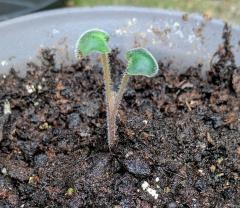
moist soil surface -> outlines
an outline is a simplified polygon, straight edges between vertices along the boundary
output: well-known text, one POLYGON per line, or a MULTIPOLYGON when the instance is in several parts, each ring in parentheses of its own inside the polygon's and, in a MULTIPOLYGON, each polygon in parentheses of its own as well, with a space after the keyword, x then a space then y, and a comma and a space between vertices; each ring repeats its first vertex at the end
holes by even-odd
MULTIPOLYGON (((47 49, 42 51, 42 65, 29 63, 27 75, 23 79, 12 69, 8 75, 0 77, 0 104, 1 108, 0 127, 0 208, 21 207, 69 207, 76 208, 80 207, 149 208, 153 207, 184 208, 235 208, 240 207, 240 109, 240 68, 236 66, 229 41, 230 31, 226 25, 223 34, 223 43, 212 58, 211 67, 205 78, 200 75, 201 66, 191 67, 181 74, 172 69, 171 64, 165 65, 159 60, 160 71, 155 78, 136 77, 131 79, 121 105, 117 122, 118 126, 117 136, 119 141, 117 147, 110 152, 107 145, 106 118, 106 109, 101 65, 92 63, 88 58, 68 66, 56 67, 53 51, 47 49)), ((114 49, 110 56, 114 82, 117 87, 122 73, 126 66, 118 57, 118 50, 114 49)))

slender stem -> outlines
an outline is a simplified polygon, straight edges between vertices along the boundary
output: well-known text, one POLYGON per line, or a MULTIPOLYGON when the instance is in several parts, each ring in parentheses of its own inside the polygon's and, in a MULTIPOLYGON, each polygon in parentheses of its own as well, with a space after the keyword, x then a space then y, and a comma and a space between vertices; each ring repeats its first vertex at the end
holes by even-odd
POLYGON ((116 117, 117 115, 115 109, 115 99, 112 99, 110 100, 114 102, 111 102, 107 111, 107 116, 108 132, 108 141, 109 149, 111 150, 117 143, 116 131, 117 131, 116 121, 116 117))
POLYGON ((121 102, 122 98, 127 86, 129 79, 129 75, 126 73, 124 73, 124 74, 121 81, 118 91, 116 98, 116 102, 115 106, 116 110, 116 115, 118 110, 118 109, 121 102))
POLYGON ((112 83, 111 78, 110 68, 108 55, 106 52, 105 54, 101 54, 101 60, 103 67, 103 73, 105 88, 107 102, 110 98, 111 100, 111 92, 112 94, 111 87, 112 83))
POLYGON ((106 96, 107 114, 107 118, 108 138, 108 144, 110 149, 115 146, 117 142, 116 133, 117 128, 116 125, 116 119, 118 111, 119 106, 126 88, 129 78, 129 77, 125 72, 124 74, 121 81, 117 95, 113 90, 112 92, 111 85, 112 81, 111 80, 111 76, 109 62, 108 54, 102 54, 101 56, 101 60, 103 67, 103 72, 105 88, 106 96))
POLYGON ((103 67, 103 74, 105 87, 106 97, 107 115, 108 140, 108 144, 110 149, 116 144, 116 122, 115 103, 115 95, 111 88, 111 82, 112 84, 111 77, 108 54, 102 54, 101 56, 101 60, 103 67))

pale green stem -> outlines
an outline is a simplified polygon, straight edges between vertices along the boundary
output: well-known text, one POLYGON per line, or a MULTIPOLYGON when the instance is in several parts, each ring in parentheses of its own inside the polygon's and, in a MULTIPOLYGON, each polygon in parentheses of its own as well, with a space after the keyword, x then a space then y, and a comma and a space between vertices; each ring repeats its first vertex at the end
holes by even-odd
POLYGON ((101 56, 101 60, 103 67, 103 72, 105 88, 106 96, 107 114, 107 118, 108 138, 108 144, 110 149, 114 146, 115 146, 117 142, 116 133, 117 128, 116 125, 116 119, 118 111, 118 109, 127 85, 128 83, 129 77, 125 72, 124 74, 121 81, 117 95, 116 94, 111 88, 111 82, 112 84, 111 77, 108 54, 102 54, 101 56))
POLYGON ((101 60, 103 67, 103 75, 105 87, 106 96, 107 102, 110 98, 111 100, 111 94, 112 92, 111 87, 112 85, 111 76, 109 62, 108 54, 106 52, 105 54, 101 54, 101 60))
POLYGON ((101 60, 103 67, 103 73, 105 88, 106 96, 107 114, 107 119, 108 137, 108 143, 110 150, 116 143, 116 123, 115 104, 115 95, 111 88, 111 82, 112 84, 111 77, 108 54, 102 54, 101 56, 101 60))
POLYGON ((116 98, 116 105, 115 103, 116 115, 118 110, 118 109, 121 102, 122 98, 127 86, 129 79, 129 75, 126 73, 124 73, 124 74, 121 81, 118 92, 116 98))

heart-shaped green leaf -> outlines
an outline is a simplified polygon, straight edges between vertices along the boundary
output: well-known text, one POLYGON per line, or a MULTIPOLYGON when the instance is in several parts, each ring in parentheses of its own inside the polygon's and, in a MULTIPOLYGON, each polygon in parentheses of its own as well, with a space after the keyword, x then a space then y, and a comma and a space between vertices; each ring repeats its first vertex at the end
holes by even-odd
POLYGON ((105 53, 109 53, 110 50, 108 46, 109 34, 106 32, 102 30, 97 29, 94 29, 87 31, 81 35, 76 44, 76 56, 78 57, 81 55, 85 57, 86 56, 93 52, 105 53))
POLYGON ((157 73, 159 69, 158 64, 156 60, 153 56, 147 49, 143 48, 134 48, 136 49, 129 50, 126 54, 126 59, 128 60, 127 73, 129 75, 140 75, 150 77, 152 77, 157 74, 157 73))

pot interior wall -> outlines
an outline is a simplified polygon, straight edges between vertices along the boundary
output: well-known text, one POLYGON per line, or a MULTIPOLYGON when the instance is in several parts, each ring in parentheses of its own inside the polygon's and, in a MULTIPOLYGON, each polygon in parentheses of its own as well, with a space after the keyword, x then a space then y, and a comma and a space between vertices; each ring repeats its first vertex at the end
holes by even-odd
MULTIPOLYGON (((0 45, 2 50, 0 50, 0 63, 1 73, 6 73, 12 66, 23 74, 26 70, 26 63, 30 61, 38 61, 39 49, 47 47, 56 49, 58 64, 66 64, 74 60, 74 49, 75 43, 81 33, 92 28, 100 28, 109 32, 111 36, 110 44, 112 48, 119 47, 122 53, 133 47, 143 46, 149 49, 158 58, 166 63, 171 62, 173 67, 179 70, 183 70, 190 66, 199 64, 203 65, 203 70, 208 70, 210 61, 212 56, 222 43, 222 34, 224 23, 218 20, 210 20, 195 14, 188 15, 177 12, 153 9, 126 7, 97 7, 93 8, 76 8, 62 9, 38 13, 21 17, 0 23, 0 45)), ((240 34, 240 28, 233 26, 231 41, 237 64, 240 64, 240 48, 239 44, 240 34)))

